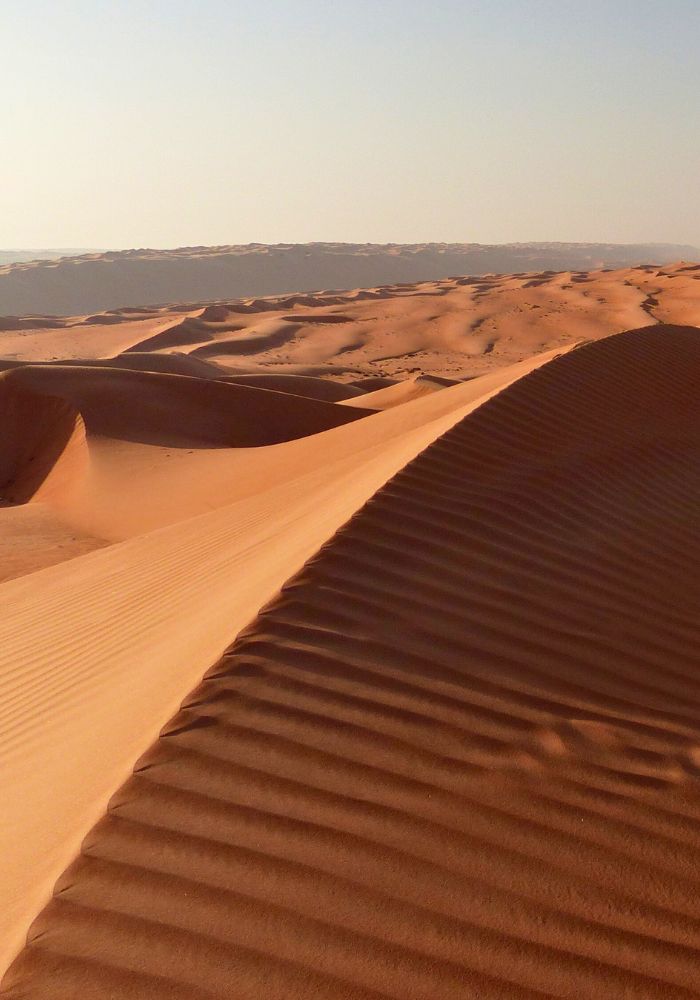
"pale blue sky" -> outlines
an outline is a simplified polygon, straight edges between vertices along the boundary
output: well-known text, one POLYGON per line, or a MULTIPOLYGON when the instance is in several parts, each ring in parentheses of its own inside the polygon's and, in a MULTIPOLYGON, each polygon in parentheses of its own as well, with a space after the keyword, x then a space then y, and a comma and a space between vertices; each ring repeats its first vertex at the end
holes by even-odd
POLYGON ((660 241, 700 243, 700 0, 308 0, 6 0, 0 3, 3 91, 0 107, 0 247, 119 247, 291 241, 660 241))

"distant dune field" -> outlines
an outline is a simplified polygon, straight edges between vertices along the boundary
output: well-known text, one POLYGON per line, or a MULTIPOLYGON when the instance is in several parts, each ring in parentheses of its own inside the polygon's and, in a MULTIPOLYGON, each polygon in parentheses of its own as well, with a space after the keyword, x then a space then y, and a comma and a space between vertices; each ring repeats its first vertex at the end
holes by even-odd
POLYGON ((314 243, 181 248, 174 250, 142 249, 87 253, 40 261, 21 260, 5 264, 0 252, 0 316, 32 313, 63 315, 101 311, 119 307, 234 298, 240 296, 264 296, 329 289, 349 289, 384 284, 444 279, 453 275, 575 270, 580 271, 700 259, 699 248, 670 244, 642 244, 636 245, 543 243, 499 245, 463 244, 427 244, 403 245, 314 243))
MULTIPOLYGON (((522 268, 522 273, 383 282, 343 291, 207 296, 155 306, 71 308, 54 318, 39 304, 0 321, 0 973, 0 997, 10 1000, 522 1000, 576 996, 588 1000, 688 1000, 700 997, 700 907, 696 871, 700 840, 700 392, 700 264, 626 265, 615 270, 522 268)), ((55 265, 64 295, 64 268, 121 268, 120 257, 55 265)))

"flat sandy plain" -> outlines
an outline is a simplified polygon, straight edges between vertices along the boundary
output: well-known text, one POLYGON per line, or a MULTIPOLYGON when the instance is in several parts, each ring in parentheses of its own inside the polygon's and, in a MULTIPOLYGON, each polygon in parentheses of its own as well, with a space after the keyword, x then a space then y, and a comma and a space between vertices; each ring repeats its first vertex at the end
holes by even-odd
POLYGON ((0 320, 0 966, 3 998, 61 1000, 339 1000, 581 997, 592 1000, 700 998, 700 584, 700 264, 679 265, 456 278, 364 289, 114 310, 62 318, 28 315, 0 320))

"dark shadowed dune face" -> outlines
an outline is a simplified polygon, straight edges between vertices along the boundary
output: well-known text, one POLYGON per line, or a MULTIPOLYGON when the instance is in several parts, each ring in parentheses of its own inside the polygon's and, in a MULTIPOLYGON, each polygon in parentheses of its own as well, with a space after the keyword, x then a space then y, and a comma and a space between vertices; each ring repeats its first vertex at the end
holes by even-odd
POLYGON ((71 402, 60 397, 34 391, 15 382, 7 375, 0 379, 0 503, 21 504, 31 499, 47 478, 74 437, 84 435, 82 420, 77 409, 71 402))
POLYGON ((229 649, 138 765, 30 932, 28 945, 4 981, 7 1000, 213 998, 275 1000, 406 1000, 519 1000, 574 996, 590 1000, 686 1000, 699 997, 700 701, 697 570, 700 541, 700 331, 687 327, 656 326, 585 345, 536 370, 480 407, 404 468, 304 567, 229 649))

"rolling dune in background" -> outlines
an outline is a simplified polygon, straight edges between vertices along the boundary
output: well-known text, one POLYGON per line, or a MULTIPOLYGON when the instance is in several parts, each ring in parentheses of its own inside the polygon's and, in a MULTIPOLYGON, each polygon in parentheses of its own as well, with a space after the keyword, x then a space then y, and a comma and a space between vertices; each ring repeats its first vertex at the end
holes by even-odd
POLYGON ((637 245, 544 243, 492 245, 470 244, 369 244, 313 243, 301 244, 184 247, 170 250, 144 249, 85 253, 60 259, 4 261, 0 252, 0 314, 22 315, 36 313, 64 315, 164 303, 294 293, 298 300, 312 296, 297 294, 326 288, 345 289, 448 278, 452 275, 572 270, 589 271, 602 267, 617 268, 652 262, 659 265, 681 260, 697 260, 700 253, 697 247, 671 244, 641 244, 637 245))
POLYGON ((29 316, 0 320, 0 687, 0 952, 1 996, 10 1000, 323 999, 333 1000, 569 997, 683 1000, 700 996, 700 912, 696 871, 700 840, 700 587, 700 300, 697 265, 470 277, 342 292, 122 310, 61 318, 29 316))
POLYGON ((290 376, 331 379, 365 389, 365 380, 401 380, 422 374, 462 380, 524 359, 536 353, 654 323, 700 324, 700 265, 677 264, 582 272, 536 272, 456 278, 349 291, 233 300, 208 305, 203 302, 147 309, 124 309, 98 315, 55 318, 0 319, 0 368, 28 362, 68 362, 215 378, 264 379, 260 386, 319 395, 327 401, 337 401, 328 388, 313 388, 314 383, 290 382, 290 376))

